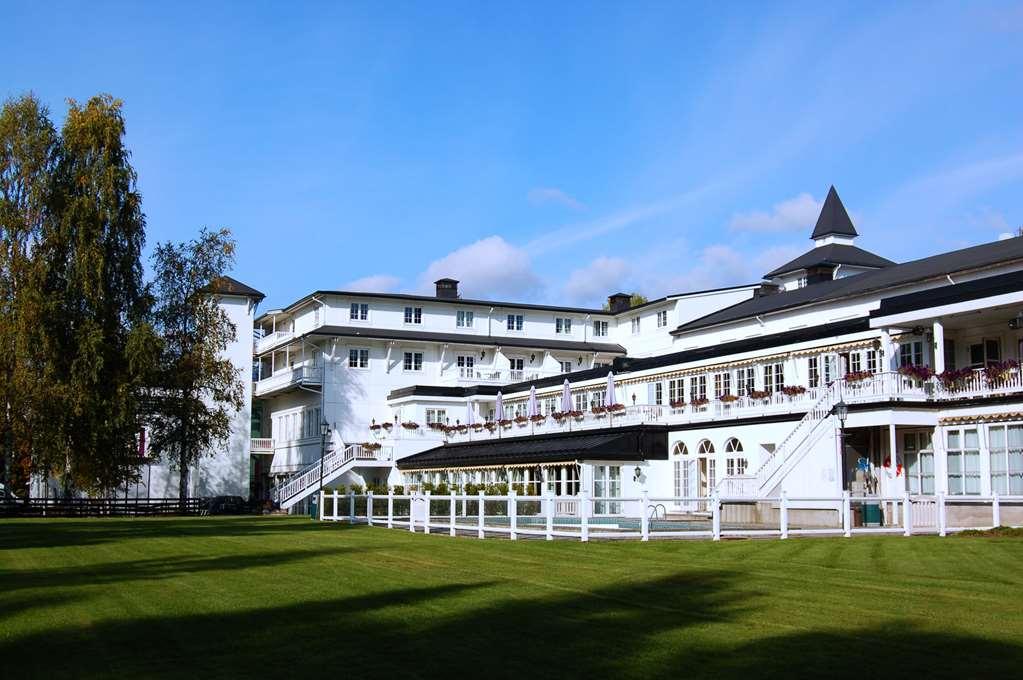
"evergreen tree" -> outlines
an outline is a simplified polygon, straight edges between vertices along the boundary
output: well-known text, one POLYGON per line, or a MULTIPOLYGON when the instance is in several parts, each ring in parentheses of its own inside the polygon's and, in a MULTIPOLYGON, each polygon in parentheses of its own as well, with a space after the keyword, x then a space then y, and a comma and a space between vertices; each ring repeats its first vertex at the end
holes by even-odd
POLYGON ((125 128, 120 101, 105 95, 91 98, 84 106, 72 100, 62 132, 62 150, 55 169, 51 202, 52 219, 45 221, 38 250, 40 268, 41 314, 38 340, 45 356, 40 367, 49 390, 47 403, 48 435, 44 442, 36 442, 55 473, 62 475, 65 487, 106 494, 138 473, 137 436, 141 426, 140 397, 156 353, 155 339, 146 318, 151 299, 143 282, 141 255, 145 237, 145 221, 129 153, 123 143, 125 128))
POLYGON ((202 457, 212 454, 227 442, 234 414, 243 406, 243 382, 224 352, 236 336, 236 328, 218 303, 215 293, 219 279, 229 270, 233 262, 235 244, 228 230, 210 231, 203 229, 197 239, 186 243, 163 243, 158 245, 153 256, 155 304, 153 318, 162 342, 156 386, 153 391, 153 412, 149 418, 151 451, 167 459, 179 471, 179 495, 183 504, 188 495, 189 471, 202 457))

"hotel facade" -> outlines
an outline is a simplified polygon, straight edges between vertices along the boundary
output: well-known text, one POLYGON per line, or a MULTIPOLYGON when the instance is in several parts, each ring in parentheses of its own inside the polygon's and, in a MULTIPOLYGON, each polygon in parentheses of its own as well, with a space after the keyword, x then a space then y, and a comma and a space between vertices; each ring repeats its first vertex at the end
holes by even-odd
MULTIPOLYGON (((602 310, 462 298, 455 279, 439 279, 434 296, 318 290, 287 306, 250 317, 253 328, 249 495, 299 510, 323 488, 465 489, 466 485, 507 484, 525 494, 555 496, 559 515, 579 513, 579 496, 599 497, 592 515, 644 515, 630 500, 642 495, 676 499, 659 508, 666 515, 700 514, 708 497, 791 498, 790 508, 804 523, 827 522, 837 509, 816 499, 864 496, 942 495, 957 498, 1023 495, 1023 380, 1020 373, 1023 301, 1023 238, 1011 238, 899 264, 855 246, 857 232, 833 187, 811 232, 812 248, 748 285, 671 295, 633 307, 625 294, 612 294, 602 310)), ((755 521, 774 521, 779 503, 766 500, 736 511, 755 521)))

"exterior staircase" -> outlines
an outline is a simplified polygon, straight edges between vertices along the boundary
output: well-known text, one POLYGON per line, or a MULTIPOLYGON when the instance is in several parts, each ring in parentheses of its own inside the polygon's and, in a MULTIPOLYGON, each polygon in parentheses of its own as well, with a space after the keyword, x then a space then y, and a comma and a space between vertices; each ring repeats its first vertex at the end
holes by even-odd
MULTIPOLYGON (((376 461, 382 458, 378 452, 366 448, 361 444, 353 444, 345 447, 338 447, 326 453, 322 459, 322 467, 319 459, 298 471, 286 481, 272 489, 272 499, 279 504, 282 509, 286 510, 317 492, 324 486, 333 482, 350 470, 361 461, 376 461)), ((382 455, 389 456, 389 451, 382 455)))

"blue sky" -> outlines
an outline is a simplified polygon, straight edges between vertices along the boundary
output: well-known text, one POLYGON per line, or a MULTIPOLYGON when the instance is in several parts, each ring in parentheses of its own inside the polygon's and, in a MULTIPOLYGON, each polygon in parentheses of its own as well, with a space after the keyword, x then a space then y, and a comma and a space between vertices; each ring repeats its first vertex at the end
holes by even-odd
POLYGON ((594 305, 618 288, 654 295, 751 281, 809 246, 808 235, 829 184, 835 184, 862 235, 859 245, 899 261, 993 239, 1023 225, 1023 2, 931 3, 540 3, 84 3, 71 4, 0 2, 7 29, 0 45, 0 96, 33 90, 61 120, 67 99, 108 92, 124 100, 128 133, 149 223, 149 243, 190 238, 202 225, 231 227, 239 242, 235 276, 269 294, 263 309, 285 304, 315 289, 356 288, 426 291, 440 275, 460 278, 465 296, 594 305))

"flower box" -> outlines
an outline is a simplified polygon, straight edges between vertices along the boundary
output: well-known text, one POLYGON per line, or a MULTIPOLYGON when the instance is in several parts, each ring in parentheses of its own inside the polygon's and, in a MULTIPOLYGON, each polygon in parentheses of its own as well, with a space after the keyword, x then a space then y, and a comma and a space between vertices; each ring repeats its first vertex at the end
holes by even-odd
POLYGON ((382 427, 386 430, 390 430, 393 428, 393 424, 389 422, 382 423, 382 427))
POLYGON ((704 397, 702 398, 698 398, 694 399, 690 402, 690 406, 694 408, 700 408, 709 404, 709 399, 704 397))
POLYGON ((918 381, 925 381, 929 379, 934 375, 934 371, 929 366, 923 365, 906 365, 899 367, 898 372, 902 375, 918 381))
POLYGON ((1000 362, 991 364, 984 369, 985 376, 988 382, 997 385, 1002 384, 1007 381, 1012 372, 1019 368, 1019 363, 1014 360, 1007 360, 1000 362))
POLYGON ((781 390, 786 396, 790 397, 795 397, 803 394, 807 391, 804 386, 796 385, 786 385, 781 388, 781 390))
POLYGON ((772 394, 771 391, 765 390, 751 390, 748 396, 752 399, 757 400, 761 400, 770 398, 772 394))
POLYGON ((512 420, 508 419, 502 419, 498 421, 498 425, 499 425, 506 428, 508 427, 512 424, 512 420))
POLYGON ((966 382, 973 374, 973 370, 969 368, 961 369, 948 369, 936 376, 945 389, 955 389, 964 387, 966 382))
POLYGON ((527 423, 528 419, 524 416, 520 415, 514 418, 514 422, 519 425, 523 425, 527 423))
POLYGON ((606 410, 613 414, 617 414, 624 413, 626 409, 624 404, 615 403, 606 407, 606 410))
POLYGON ((591 406, 591 412, 595 415, 599 415, 604 414, 607 410, 607 408, 603 406, 591 406))
POLYGON ((383 426, 379 424, 373 424, 369 425, 369 429, 372 431, 379 431, 383 426))
POLYGON ((845 382, 854 384, 869 379, 874 375, 869 371, 860 371, 855 371, 847 372, 844 377, 845 382))
POLYGON ((684 409, 686 403, 682 400, 677 400, 675 401, 670 401, 669 406, 673 409, 680 409, 678 410, 684 409))
POLYGON ((371 451, 376 451, 381 449, 382 445, 378 443, 374 442, 365 442, 361 444, 361 445, 364 450, 371 451))
POLYGON ((472 429, 476 432, 480 432, 484 429, 484 425, 480 424, 473 424, 472 429))
POLYGON ((412 431, 419 429, 419 424, 411 421, 401 423, 402 428, 412 431))
POLYGON ((530 417, 529 420, 534 423, 541 423, 546 421, 546 416, 538 414, 530 417))
POLYGON ((738 400, 739 398, 738 396, 730 394, 724 394, 719 397, 719 401, 723 403, 728 404, 732 403, 738 400))

